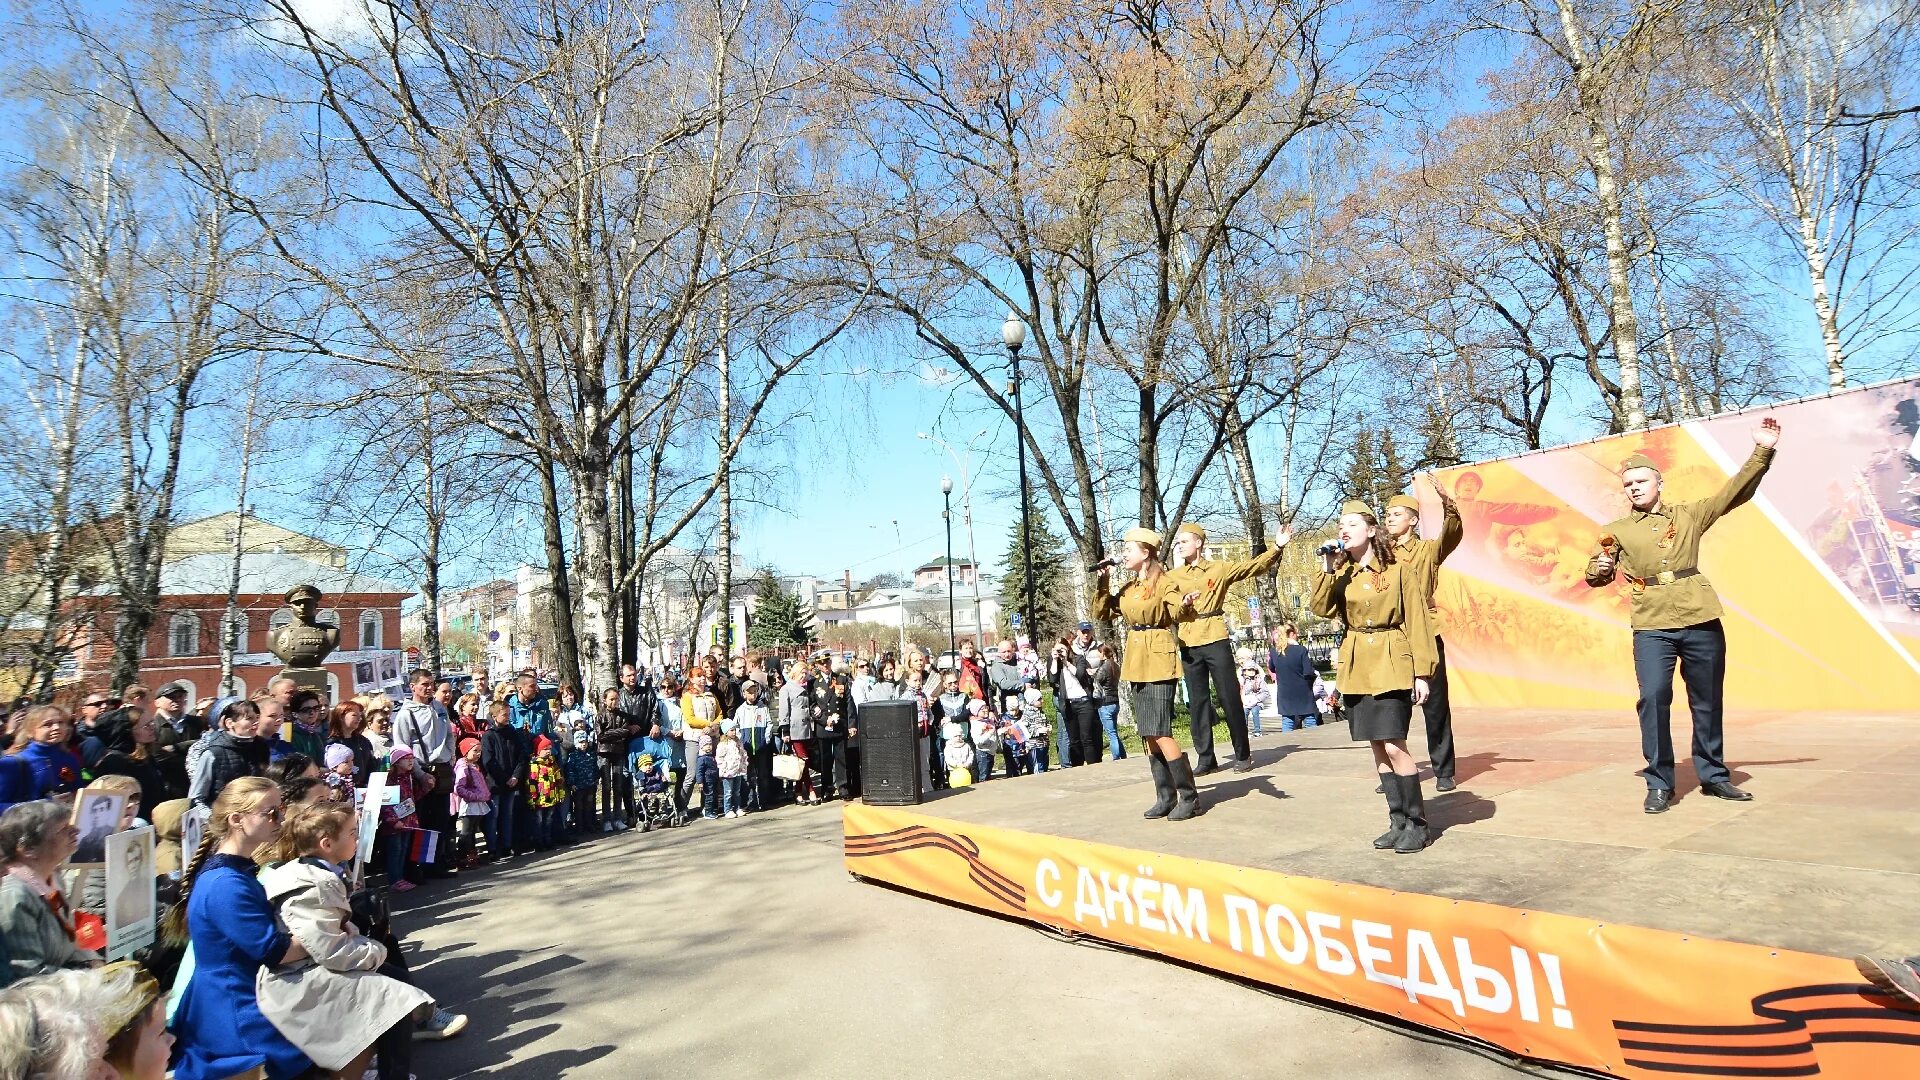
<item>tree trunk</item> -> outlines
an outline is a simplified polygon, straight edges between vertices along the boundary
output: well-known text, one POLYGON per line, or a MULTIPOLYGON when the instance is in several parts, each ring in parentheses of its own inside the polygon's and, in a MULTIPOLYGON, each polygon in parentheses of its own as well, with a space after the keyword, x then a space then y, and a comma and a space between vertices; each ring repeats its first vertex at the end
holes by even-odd
POLYGON ((426 670, 437 673, 444 669, 440 631, 439 586, 441 527, 444 514, 437 495, 432 403, 434 398, 430 389, 423 389, 421 396, 421 458, 425 538, 421 588, 425 607, 423 619, 423 662, 426 670))
POLYGON ((1604 72, 1596 69, 1588 51, 1586 34, 1572 0, 1556 0, 1572 68, 1578 113, 1587 126, 1588 164, 1594 177, 1605 239, 1612 342, 1618 367, 1620 398, 1616 424, 1624 430, 1641 430, 1647 426, 1640 375, 1637 322, 1631 290, 1632 257, 1627 246, 1621 195, 1615 170, 1615 157, 1604 108, 1604 72))
MULTIPOLYGON (((730 464, 720 470, 718 492, 717 591, 719 618, 722 629, 722 640, 728 656, 733 655, 735 643, 732 639, 731 609, 732 569, 732 514, 731 469, 730 464)), ((733 438, 732 427, 731 361, 728 338, 730 318, 730 290, 723 290, 719 309, 717 362, 719 431, 718 452, 723 459, 733 438)))
MULTIPOLYGON (((563 520, 551 455, 541 454, 536 466, 541 490, 544 547, 550 580, 550 592, 554 614, 556 664, 561 684, 578 688, 582 683, 578 640, 574 623, 571 579, 564 542, 563 520)), ((583 695, 581 701, 593 700, 583 695)))
POLYGON ((579 618, 579 658, 588 700, 595 700, 600 689, 617 685, 619 655, 616 647, 611 522, 608 512, 609 484, 611 478, 610 441, 600 427, 601 405, 590 395, 579 419, 578 458, 566 464, 575 495, 580 572, 578 600, 579 618))
POLYGON ((234 656, 241 644, 238 639, 238 590, 244 551, 244 531, 247 514, 251 463, 253 454, 258 397, 264 372, 266 352, 262 350, 256 354, 256 365, 243 416, 237 494, 238 513, 231 559, 227 596, 220 629, 221 645, 221 694, 232 695, 234 684, 234 656))
POLYGON ((1812 301, 1817 317, 1827 363, 1830 390, 1841 390, 1845 384, 1846 355, 1842 344, 1837 312, 1832 304, 1828 286, 1827 253, 1824 241, 1819 233, 1819 223, 1815 216, 1802 207, 1800 211, 1800 235, 1810 280, 1812 301))

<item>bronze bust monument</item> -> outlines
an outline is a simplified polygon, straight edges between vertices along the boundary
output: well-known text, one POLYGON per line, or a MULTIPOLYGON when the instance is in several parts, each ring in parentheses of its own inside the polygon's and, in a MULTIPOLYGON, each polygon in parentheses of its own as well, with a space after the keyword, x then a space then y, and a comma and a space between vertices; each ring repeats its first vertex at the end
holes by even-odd
POLYGON ((293 678, 301 687, 317 689, 325 696, 328 685, 323 663, 326 657, 338 647, 340 632, 337 626, 316 621, 316 615, 323 593, 313 584, 302 584, 288 591, 283 599, 294 616, 293 621, 274 629, 269 636, 270 650, 288 667, 280 674, 293 678))

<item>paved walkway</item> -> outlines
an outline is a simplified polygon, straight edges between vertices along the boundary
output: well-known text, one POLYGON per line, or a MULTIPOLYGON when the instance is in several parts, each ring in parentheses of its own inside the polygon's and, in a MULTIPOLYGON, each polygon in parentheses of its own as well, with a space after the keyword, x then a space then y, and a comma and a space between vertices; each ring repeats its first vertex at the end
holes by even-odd
POLYGON ((789 808, 741 820, 697 824, 668 833, 620 835, 422 889, 396 919, 408 938, 420 983, 472 1020, 470 1030, 452 1041, 416 1044, 418 1077, 738 1078, 1101 1077, 1367 1077, 1371 1080, 1507 1080, 1520 1074, 1454 1046, 1435 1044, 1165 962, 1051 939, 1028 927, 851 880, 842 866, 837 810, 789 808))

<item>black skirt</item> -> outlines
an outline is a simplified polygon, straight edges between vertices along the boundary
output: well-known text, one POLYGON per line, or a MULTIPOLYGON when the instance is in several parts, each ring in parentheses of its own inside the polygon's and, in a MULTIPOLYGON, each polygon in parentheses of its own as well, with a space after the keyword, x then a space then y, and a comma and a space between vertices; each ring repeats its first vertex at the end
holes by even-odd
POLYGON ((1130 684, 1131 701, 1138 734, 1142 739, 1171 737, 1175 687, 1173 680, 1130 684))
POLYGON ((1346 693, 1342 694, 1342 704, 1348 718, 1350 738, 1357 741, 1403 740, 1408 736, 1412 712, 1412 690, 1395 690, 1371 695, 1346 693))

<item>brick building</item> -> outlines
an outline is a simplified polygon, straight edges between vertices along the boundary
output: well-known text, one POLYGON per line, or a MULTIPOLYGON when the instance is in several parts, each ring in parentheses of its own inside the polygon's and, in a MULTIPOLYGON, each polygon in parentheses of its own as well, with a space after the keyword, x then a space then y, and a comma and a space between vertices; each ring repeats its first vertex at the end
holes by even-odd
MULTIPOLYGON (((250 551, 242 556, 238 595, 238 640, 234 665, 237 694, 259 690, 283 665, 268 649, 269 632, 292 617, 282 600, 286 590, 303 583, 313 584, 324 593, 319 620, 340 626, 339 648, 328 657, 329 689, 334 702, 353 695, 359 685, 388 683, 400 670, 400 607, 415 590, 318 561, 310 553, 293 554, 282 551, 250 551)), ((221 664, 221 633, 232 563, 231 552, 206 552, 169 560, 162 568, 159 607, 140 662, 140 680, 151 687, 182 679, 194 686, 194 700, 218 693, 221 664)), ((82 686, 105 685, 113 651, 106 631, 113 625, 115 597, 103 587, 73 601, 75 606, 94 607, 94 618, 83 623, 82 636, 72 662, 72 676, 82 686)))

